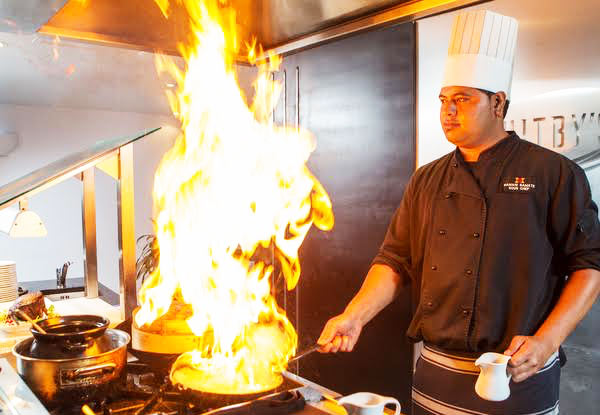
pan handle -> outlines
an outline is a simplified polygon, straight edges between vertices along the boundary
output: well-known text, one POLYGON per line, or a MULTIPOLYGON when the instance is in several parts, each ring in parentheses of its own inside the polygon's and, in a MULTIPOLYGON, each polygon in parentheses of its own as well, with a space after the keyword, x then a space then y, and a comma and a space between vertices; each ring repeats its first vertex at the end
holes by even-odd
POLYGON ((70 371, 66 374, 66 378, 70 381, 76 381, 81 378, 85 378, 95 376, 100 376, 106 374, 110 374, 114 372, 117 366, 114 362, 110 362, 92 366, 78 368, 72 371, 70 371))

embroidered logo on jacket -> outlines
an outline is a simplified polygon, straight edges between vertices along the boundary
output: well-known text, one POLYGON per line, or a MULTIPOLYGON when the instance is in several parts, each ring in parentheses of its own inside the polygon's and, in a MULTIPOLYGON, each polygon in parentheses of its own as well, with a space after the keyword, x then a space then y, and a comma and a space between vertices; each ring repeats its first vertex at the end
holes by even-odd
POLYGON ((514 192, 527 193, 535 191, 536 186, 535 181, 535 177, 504 177, 502 181, 502 188, 504 192, 514 192))

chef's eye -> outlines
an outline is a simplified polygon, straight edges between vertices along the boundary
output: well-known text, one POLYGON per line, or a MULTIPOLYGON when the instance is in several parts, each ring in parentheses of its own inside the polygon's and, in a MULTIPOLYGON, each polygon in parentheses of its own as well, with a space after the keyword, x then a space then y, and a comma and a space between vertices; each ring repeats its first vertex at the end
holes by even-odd
POLYGON ((467 102, 468 100, 468 98, 466 97, 460 97, 456 99, 458 103, 459 102, 467 102))

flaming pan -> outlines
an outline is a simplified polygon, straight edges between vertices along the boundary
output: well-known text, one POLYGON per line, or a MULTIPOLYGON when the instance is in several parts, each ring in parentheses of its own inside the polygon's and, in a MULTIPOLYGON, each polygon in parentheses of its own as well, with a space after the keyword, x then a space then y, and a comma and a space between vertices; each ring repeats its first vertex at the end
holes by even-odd
POLYGON ((184 398, 198 406, 208 409, 215 408, 219 408, 244 402, 252 401, 271 393, 278 392, 278 389, 274 389, 258 393, 248 394, 221 394, 195 390, 178 386, 177 388, 184 398))
MULTIPOLYGON (((259 414, 268 414, 271 407, 274 412, 280 406, 288 406, 294 401, 298 400, 297 396, 290 393, 291 390, 300 387, 302 385, 283 376, 281 383, 276 387, 256 393, 248 394, 222 394, 196 390, 177 386, 178 390, 185 399, 206 410, 249 402, 259 403, 260 409, 259 414), (260 405, 261 401, 264 405, 260 405)), ((297 403, 303 406, 303 403, 297 403)))
MULTIPOLYGON (((277 387, 256 393, 248 394, 221 394, 203 391, 176 386, 179 393, 188 401, 206 409, 217 408, 255 400, 262 397, 276 393, 288 391, 301 385, 283 376, 281 383, 277 387)), ((128 344, 128 352, 134 356, 142 363, 146 364, 159 376, 164 377, 168 377, 172 365, 180 354, 150 352, 133 349, 131 343, 128 344)), ((131 335, 132 325, 132 320, 128 319, 121 323, 115 328, 124 331, 131 335)))

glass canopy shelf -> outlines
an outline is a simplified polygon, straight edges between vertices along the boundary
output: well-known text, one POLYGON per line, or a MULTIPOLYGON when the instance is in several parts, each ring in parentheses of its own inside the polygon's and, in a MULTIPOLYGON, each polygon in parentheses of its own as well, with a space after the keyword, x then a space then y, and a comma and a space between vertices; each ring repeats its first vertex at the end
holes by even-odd
POLYGON ((157 131, 160 127, 152 129, 144 130, 134 135, 96 142, 93 146, 82 151, 67 156, 34 171, 1 187, 0 188, 0 209, 17 202, 20 198, 25 197, 38 192, 63 180, 74 176, 87 168, 96 164, 112 154, 122 147, 157 131))

